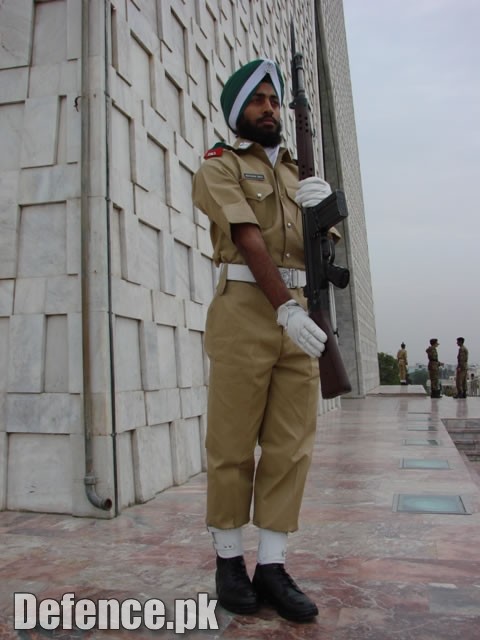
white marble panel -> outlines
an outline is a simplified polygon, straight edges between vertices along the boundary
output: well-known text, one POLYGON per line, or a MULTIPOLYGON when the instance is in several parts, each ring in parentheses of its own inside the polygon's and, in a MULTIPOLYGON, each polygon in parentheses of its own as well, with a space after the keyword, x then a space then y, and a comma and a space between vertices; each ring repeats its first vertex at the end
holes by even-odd
POLYGON ((196 244, 200 252, 205 256, 210 259, 213 254, 213 248, 209 231, 205 229, 200 227, 197 221, 197 240, 196 244))
POLYGON ((112 289, 112 306, 115 314, 121 316, 134 318, 139 320, 152 319, 152 308, 150 290, 135 284, 129 283, 123 280, 114 279, 112 289))
POLYGON ((188 418, 201 415, 207 411, 207 398, 206 387, 202 386, 200 387, 195 387, 180 389, 180 393, 182 414, 182 418, 188 418))
POLYGON ((191 464, 190 475, 196 475, 202 471, 202 465, 201 448, 199 418, 196 417, 185 420, 185 424, 188 438, 189 457, 191 464))
POLYGON ((193 465, 191 458, 191 450, 189 444, 189 431, 185 420, 178 419, 173 421, 170 426, 170 436, 172 459, 172 468, 174 484, 179 485, 187 481, 192 474, 193 465))
POLYGON ((140 284, 150 289, 156 290, 160 289, 159 247, 159 232, 155 229, 141 223, 139 225, 139 253, 140 257, 138 270, 139 274, 138 279, 140 284))
POLYGON ((39 314, 25 315, 15 315, 10 318, 9 345, 10 343, 8 366, 8 390, 12 392, 39 393, 43 391, 44 371, 45 325, 45 316, 39 314))
POLYGON ((188 300, 190 299, 190 289, 189 266, 189 248, 176 241, 175 246, 176 283, 176 293, 178 297, 188 300))
POLYGON ((189 331, 190 338, 192 386, 195 387, 202 386, 206 384, 204 368, 204 358, 203 335, 200 331, 189 331))
POLYGON ((17 278, 15 286, 14 314, 36 314, 45 313, 46 278, 33 278, 17 278))
POLYGON ((83 389, 83 363, 82 340, 82 317, 81 313, 69 313, 67 321, 68 323, 68 390, 70 394, 78 393, 82 393, 83 389))
POLYGON ((30 98, 48 96, 72 95, 76 97, 80 94, 81 81, 81 67, 79 61, 65 61, 57 64, 47 64, 30 67, 30 75, 28 95, 30 98))
POLYGON ((140 358, 139 333, 139 324, 137 320, 117 316, 115 319, 114 331, 115 335, 114 354, 115 374, 115 383, 116 391, 133 391, 142 389, 140 358))
POLYGON ((157 325, 157 340, 158 348, 157 355, 159 367, 159 384, 157 388, 164 389, 173 388, 177 388, 177 365, 175 345, 175 331, 173 327, 157 325))
POLYGON ((120 76, 131 85, 131 58, 130 47, 132 40, 130 34, 130 29, 124 15, 120 15, 119 11, 112 11, 112 49, 113 65, 120 76))
POLYGON ((135 503, 135 491, 134 470, 132 448, 132 432, 128 431, 117 435, 116 441, 118 480, 118 503, 119 509, 123 509, 135 503))
POLYGON ((79 276, 60 276, 56 277, 51 277, 47 278, 45 301, 45 310, 47 314, 61 314, 73 312, 77 312, 81 310, 81 282, 79 276))
POLYGON ((120 224, 119 228, 120 234, 120 238, 119 247, 120 245, 121 269, 122 277, 131 282, 140 283, 140 270, 143 259, 142 253, 139 250, 140 241, 139 224, 138 218, 132 212, 128 211, 122 210, 120 214, 120 224))
POLYGON ((64 393, 69 391, 69 384, 68 375, 69 371, 68 362, 68 336, 67 315, 47 315, 46 342, 45 367, 45 384, 44 391, 47 393, 64 393))
POLYGON ((172 485, 173 480, 170 447, 169 425, 157 425, 153 427, 139 427, 133 434, 133 455, 135 474, 135 492, 137 501, 144 502, 152 498, 155 494, 172 485))
POLYGON ((66 215, 64 203, 53 204, 22 207, 19 238, 18 277, 34 277, 59 275, 66 272, 66 215))
POLYGON ((191 299, 195 302, 207 304, 212 298, 213 294, 213 288, 211 266, 211 260, 202 255, 197 249, 189 249, 189 256, 190 279, 191 291, 191 299))
POLYGON ((17 239, 19 216, 19 210, 17 204, 18 177, 19 173, 16 171, 0 171, 0 191, 1 195, 0 202, 0 278, 14 278, 17 274, 17 239))
POLYGON ((44 393, 40 394, 26 393, 11 393, 7 396, 6 407, 6 431, 13 433, 63 434, 80 433, 82 429, 82 403, 80 395, 74 395, 66 393, 44 393))
POLYGON ((32 58, 32 65, 59 63, 67 60, 67 5, 64 1, 60 2, 37 3, 36 6, 32 58))
POLYGON ((205 327, 207 308, 205 305, 198 304, 190 301, 184 301, 186 323, 186 327, 192 331, 203 332, 205 327))
POLYGON ((128 431, 140 426, 145 426, 146 422, 144 395, 143 391, 124 391, 115 394, 116 426, 117 433, 128 431))
POLYGON ((72 198, 76 198, 80 197, 81 188, 80 173, 80 167, 75 164, 38 168, 24 169, 20 174, 18 202, 20 205, 41 204, 51 202, 62 202, 72 198))
POLYGON ((196 246, 196 229, 192 220, 182 213, 180 213, 174 209, 171 209, 170 214, 170 223, 172 235, 181 243, 189 247, 196 246))
POLYGON ((74 59, 79 59, 81 56, 81 38, 82 32, 81 28, 82 20, 82 4, 77 1, 79 0, 67 0, 67 57, 69 60, 74 59))
POLYGON ((15 280, 0 280, 0 316, 10 316, 13 312, 13 301, 15 280))
POLYGON ((30 60, 34 4, 29 0, 3 0, 0 6, 0 41, 2 44, 0 59, 0 68, 6 68, 19 67, 28 65, 30 60))
POLYGON ((184 325, 184 314, 182 301, 176 297, 156 291, 152 291, 153 303, 153 319, 159 324, 173 326, 184 325))
POLYGON ((180 406, 180 395, 178 389, 166 389, 155 391, 147 391, 145 395, 147 414, 147 425, 163 424, 179 418, 181 413, 180 406))
POLYGON ((159 235, 159 258, 160 262, 159 266, 160 284, 161 291, 173 295, 177 292, 176 254, 174 237, 165 231, 161 231, 159 235))
POLYGON ((139 328, 141 372, 142 384, 143 389, 148 390, 160 389, 160 369, 159 354, 158 329, 156 323, 152 321, 142 321, 139 328))
POLYGON ((148 137, 143 161, 145 165, 143 168, 143 185, 145 189, 155 194, 162 202, 166 203, 166 162, 165 164, 166 153, 165 149, 152 138, 148 137))
MULTIPOLYGON (((8 379, 7 372, 7 368, 4 364, 8 362, 9 352, 9 318, 0 318, 0 363, 3 363, 0 367, 0 398, 4 398, 0 402, 2 406, 5 400, 5 393, 7 390, 7 383, 8 379)), ((0 431, 5 430, 5 421, 3 415, 3 409, 0 414, 0 431)))
POLYGON ((147 134, 145 128, 133 119, 131 129, 132 133, 131 138, 132 145, 131 149, 132 175, 132 179, 134 183, 139 185, 148 190, 150 188, 151 174, 148 162, 148 155, 147 134))
POLYGON ((21 168, 53 165, 56 161, 56 151, 57 147, 59 100, 57 96, 48 96, 27 99, 25 103, 21 156, 21 168))
POLYGON ((169 211, 159 191, 148 192, 138 186, 134 186, 135 212, 139 220, 158 230, 167 230, 169 227, 169 211))
POLYGON ((142 43, 148 53, 152 54, 156 53, 158 56, 160 49, 160 42, 156 33, 156 23, 152 18, 153 13, 157 13, 154 8, 147 12, 146 2, 142 2, 139 7, 140 11, 134 10, 127 6, 127 15, 128 23, 135 40, 137 40, 142 43))
POLYGON ((9 449, 7 475, 8 494, 7 499, 7 509, 57 513, 72 513, 72 454, 69 435, 26 434, 10 434, 9 439, 9 449))
POLYGON ((67 274, 71 275, 80 274, 81 270, 81 222, 80 199, 76 198, 67 201, 66 206, 66 262, 67 274))
POLYGON ((177 327, 175 330, 175 347, 177 366, 177 383, 180 388, 192 387, 192 378, 191 363, 192 355, 190 341, 190 333, 188 329, 183 327, 177 327))
POLYGON ((133 95, 130 89, 130 85, 120 76, 119 76, 114 68, 110 66, 109 80, 110 86, 109 84, 111 98, 113 107, 116 109, 128 118, 133 117, 133 108, 132 104, 133 100, 133 95))
MULTIPOLYGON (((151 91, 151 56, 144 46, 148 46, 144 40, 140 40, 141 46, 137 38, 131 38, 130 45, 132 68, 132 90, 135 95, 135 99, 139 101, 142 100, 151 106, 152 102, 151 91)), ((129 18, 129 27, 132 28, 132 24, 129 18)))
POLYGON ((27 97, 28 91, 28 68, 15 68, 11 69, 0 70, 0 104, 5 103, 9 103, 24 102, 27 97))
POLYGON ((23 121, 24 103, 19 104, 6 104, 0 105, 0 138, 2 142, 0 146, 0 171, 5 171, 18 170, 20 163, 20 151, 22 144, 22 133, 23 121))

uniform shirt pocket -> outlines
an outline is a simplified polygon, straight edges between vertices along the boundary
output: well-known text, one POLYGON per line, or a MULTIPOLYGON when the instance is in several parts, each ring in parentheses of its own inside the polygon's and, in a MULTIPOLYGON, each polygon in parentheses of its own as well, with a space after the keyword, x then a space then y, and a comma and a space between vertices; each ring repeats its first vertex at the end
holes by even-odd
POLYGON ((265 229, 270 227, 274 224, 276 209, 274 191, 273 186, 267 182, 247 180, 241 180, 240 185, 248 203, 255 215, 261 228, 265 229))

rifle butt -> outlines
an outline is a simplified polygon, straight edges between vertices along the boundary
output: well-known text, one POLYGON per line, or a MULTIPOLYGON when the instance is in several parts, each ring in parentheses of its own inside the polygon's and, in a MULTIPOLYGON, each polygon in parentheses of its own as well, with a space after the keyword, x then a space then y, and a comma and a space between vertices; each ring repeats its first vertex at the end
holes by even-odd
POLYGON ((327 340, 324 351, 319 359, 320 377, 322 397, 325 399, 332 399, 338 396, 348 393, 352 390, 337 343, 336 337, 334 333, 329 319, 322 310, 310 312, 310 318, 327 334, 327 340))

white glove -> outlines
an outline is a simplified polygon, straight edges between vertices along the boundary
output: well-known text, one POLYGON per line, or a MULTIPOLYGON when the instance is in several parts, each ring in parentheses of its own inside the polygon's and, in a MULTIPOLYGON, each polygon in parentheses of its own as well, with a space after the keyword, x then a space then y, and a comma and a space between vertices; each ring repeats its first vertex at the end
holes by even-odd
POLYGON ((317 205, 329 195, 332 193, 331 189, 329 184, 321 178, 313 176, 300 181, 298 190, 296 195, 295 200, 299 206, 304 208, 313 207, 317 205))
POLYGON ((306 311, 294 300, 290 300, 279 306, 277 310, 277 324, 283 327, 292 341, 311 357, 320 357, 325 348, 325 343, 327 340, 327 336, 308 315, 306 311))

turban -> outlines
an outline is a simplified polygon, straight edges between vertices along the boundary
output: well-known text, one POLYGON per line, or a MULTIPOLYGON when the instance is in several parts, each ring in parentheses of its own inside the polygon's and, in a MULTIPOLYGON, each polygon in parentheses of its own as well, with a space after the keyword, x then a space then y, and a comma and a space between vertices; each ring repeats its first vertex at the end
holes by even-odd
POLYGON ((258 59, 244 65, 231 76, 226 83, 223 89, 220 100, 223 113, 229 127, 235 132, 237 120, 244 110, 258 85, 262 82, 265 76, 269 75, 273 86, 281 104, 283 101, 284 83, 279 66, 273 60, 265 59, 258 59))

